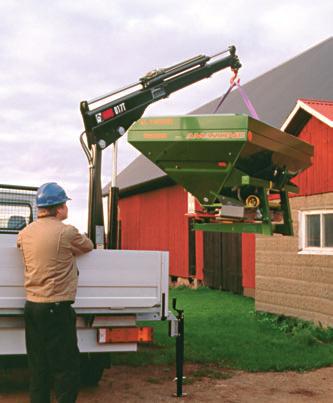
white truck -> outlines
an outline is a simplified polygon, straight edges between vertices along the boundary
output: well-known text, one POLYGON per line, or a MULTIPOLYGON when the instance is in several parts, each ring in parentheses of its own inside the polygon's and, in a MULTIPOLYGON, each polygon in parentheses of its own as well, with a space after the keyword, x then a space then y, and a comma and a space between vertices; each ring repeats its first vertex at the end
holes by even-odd
MULTIPOLYGON (((77 313, 77 329, 79 348, 82 355, 82 378, 85 383, 94 384, 98 383, 111 352, 136 351, 139 342, 152 341, 152 332, 150 327, 137 327, 137 321, 154 321, 164 319, 175 321, 175 317, 168 311, 168 252, 148 251, 132 251, 96 249, 88 254, 78 257, 79 279, 77 298, 73 306, 77 313)), ((23 311, 25 299, 22 256, 16 245, 16 237, 19 230, 36 218, 35 188, 0 185, 0 355, 7 358, 0 361, 5 364, 11 356, 26 355, 23 311)))

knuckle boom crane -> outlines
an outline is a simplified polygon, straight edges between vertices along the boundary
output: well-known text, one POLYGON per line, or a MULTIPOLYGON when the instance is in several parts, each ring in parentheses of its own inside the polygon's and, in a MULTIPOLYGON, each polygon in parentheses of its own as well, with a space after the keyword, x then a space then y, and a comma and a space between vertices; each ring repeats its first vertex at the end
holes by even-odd
POLYGON ((88 159, 90 172, 89 183, 88 235, 93 241, 96 247, 104 247, 111 248, 114 243, 112 239, 112 230, 110 208, 106 243, 104 239, 104 224, 101 179, 101 173, 102 151, 110 145, 115 143, 121 136, 125 134, 128 128, 142 116, 146 108, 151 104, 167 97, 172 93, 210 76, 215 73, 228 67, 237 71, 241 66, 234 46, 230 46, 228 49, 213 56, 200 55, 184 61, 170 67, 154 70, 140 78, 138 82, 91 100, 80 102, 80 108, 84 123, 85 129, 80 138, 81 144, 88 159))

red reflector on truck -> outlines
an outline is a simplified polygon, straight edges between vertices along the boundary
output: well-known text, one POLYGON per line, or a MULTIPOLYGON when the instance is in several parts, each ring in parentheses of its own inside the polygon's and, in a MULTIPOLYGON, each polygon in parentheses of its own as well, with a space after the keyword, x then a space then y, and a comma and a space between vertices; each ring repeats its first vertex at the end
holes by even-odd
POLYGON ((97 340, 99 344, 115 343, 144 342, 151 342, 153 339, 153 328, 149 327, 133 327, 131 328, 99 328, 97 334, 97 340))

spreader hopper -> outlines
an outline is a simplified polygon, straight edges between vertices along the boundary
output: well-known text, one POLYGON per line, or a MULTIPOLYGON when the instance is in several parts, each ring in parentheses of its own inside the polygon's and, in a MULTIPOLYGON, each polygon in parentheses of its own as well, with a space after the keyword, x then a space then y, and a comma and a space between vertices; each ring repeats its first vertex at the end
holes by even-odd
POLYGON ((129 131, 128 141, 165 172, 170 177, 196 197, 202 208, 194 214, 194 229, 227 232, 251 232, 267 234, 280 233, 287 235, 292 235, 292 225, 287 192, 297 193, 298 189, 290 180, 311 165, 311 158, 313 154, 313 147, 294 136, 290 135, 246 115, 190 115, 183 116, 144 118, 138 121, 129 131))

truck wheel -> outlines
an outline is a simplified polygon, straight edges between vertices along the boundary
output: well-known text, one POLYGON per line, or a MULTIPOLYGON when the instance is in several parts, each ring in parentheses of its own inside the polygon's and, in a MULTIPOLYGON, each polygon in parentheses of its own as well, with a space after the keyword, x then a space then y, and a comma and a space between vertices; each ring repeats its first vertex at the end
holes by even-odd
POLYGON ((87 386, 97 386, 103 374, 104 368, 109 367, 109 360, 110 362, 109 354, 84 354, 86 355, 81 355, 80 360, 80 372, 81 384, 87 386))

